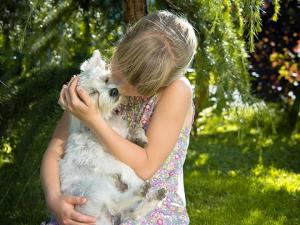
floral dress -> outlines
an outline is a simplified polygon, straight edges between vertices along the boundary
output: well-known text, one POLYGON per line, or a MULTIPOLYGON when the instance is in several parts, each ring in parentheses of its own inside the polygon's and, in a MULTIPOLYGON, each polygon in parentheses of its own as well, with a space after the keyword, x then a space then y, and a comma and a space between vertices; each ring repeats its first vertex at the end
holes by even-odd
MULTIPOLYGON (((189 137, 193 120, 192 123, 181 129, 176 145, 165 161, 149 181, 150 181, 151 186, 146 196, 147 199, 154 192, 160 189, 164 188, 167 190, 165 198, 159 203, 155 209, 148 212, 145 217, 134 220, 123 221, 120 225, 185 225, 189 224, 189 217, 187 213, 183 178, 183 166, 186 156, 189 143, 189 137)), ((145 131, 147 130, 159 96, 156 94, 151 97, 135 96, 126 96, 124 102, 115 109, 115 113, 120 114, 123 118, 128 121, 129 126, 133 126, 140 125, 145 131)), ((52 217, 47 221, 43 222, 41 225, 56 225, 59 223, 52 217)), ((195 113, 195 107, 193 103, 193 113, 195 113)))
MULTIPOLYGON (((151 187, 150 188, 146 198, 159 189, 164 188, 167 190, 166 196, 156 208, 148 213, 145 217, 134 220, 123 221, 120 225, 185 225, 189 224, 189 217, 187 213, 183 178, 183 166, 186 156, 189 143, 189 137, 193 121, 192 119, 192 123, 181 129, 176 145, 170 154, 162 165, 153 176, 150 180, 151 187)), ((127 96, 127 104, 122 104, 117 108, 117 112, 121 113, 123 116, 129 120, 129 124, 140 124, 146 132, 148 127, 158 99, 158 95, 157 94, 151 97, 131 96, 127 96)), ((193 115, 195 112, 194 103, 193 105, 193 115)))

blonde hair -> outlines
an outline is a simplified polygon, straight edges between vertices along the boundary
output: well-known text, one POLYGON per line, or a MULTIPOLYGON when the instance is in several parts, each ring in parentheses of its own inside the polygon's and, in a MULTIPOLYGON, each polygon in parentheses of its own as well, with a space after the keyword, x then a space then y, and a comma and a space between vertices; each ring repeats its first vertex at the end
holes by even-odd
POLYGON ((198 43, 193 27, 183 16, 179 16, 166 10, 160 10, 143 17, 137 22, 133 26, 129 27, 126 33, 117 44, 114 50, 111 62, 125 77, 130 84, 134 86, 141 95, 148 96, 152 96, 162 87, 168 86, 171 82, 184 75, 186 71, 193 59, 198 43))

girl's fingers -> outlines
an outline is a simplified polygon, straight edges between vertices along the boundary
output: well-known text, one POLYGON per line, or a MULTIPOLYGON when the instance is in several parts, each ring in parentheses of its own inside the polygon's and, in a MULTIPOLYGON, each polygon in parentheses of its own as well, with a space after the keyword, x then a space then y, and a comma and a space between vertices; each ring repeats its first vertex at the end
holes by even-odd
POLYGON ((78 212, 74 210, 74 211, 71 215, 71 219, 77 222, 86 223, 91 224, 96 223, 96 219, 94 217, 86 216, 88 215, 81 214, 78 212))
POLYGON ((75 76, 73 80, 73 77, 70 83, 69 88, 70 99, 74 101, 77 97, 78 98, 75 88, 76 88, 79 76, 78 78, 76 75, 76 78, 75 76))
POLYGON ((73 82, 73 81, 78 77, 74 75, 70 80, 68 83, 68 90, 70 88, 73 82))
MULTIPOLYGON (((82 223, 74 221, 71 221, 67 224, 72 225, 92 225, 92 224, 86 223, 82 223)), ((93 224, 94 225, 97 223, 93 223, 93 224)))
POLYGON ((90 97, 87 93, 87 92, 84 91, 81 87, 77 86, 76 90, 78 94, 78 95, 82 101, 83 101, 86 106, 88 106, 90 103, 90 97))
POLYGON ((68 87, 67 87, 65 88, 64 88, 62 95, 63 98, 65 102, 65 106, 67 107, 70 106, 71 101, 68 91, 68 87))
POLYGON ((64 196, 66 202, 67 202, 74 205, 80 205, 85 203, 86 202, 86 198, 79 196, 74 196, 68 195, 70 196, 64 196))
POLYGON ((64 84, 60 92, 58 103, 64 110, 65 108, 66 103, 65 98, 63 92, 64 92, 64 88, 65 90, 67 86, 65 85, 64 84))
MULTIPOLYGON (((80 94, 82 95, 82 93, 76 93, 78 92, 74 89, 76 88, 79 77, 74 75, 70 80, 67 85, 63 85, 63 87, 60 93, 60 97, 58 102, 66 111, 66 107, 68 110, 72 110, 72 107, 77 104, 78 104, 78 98, 80 98, 80 94)), ((86 96, 82 97, 86 100, 87 99, 86 96)))
POLYGON ((89 224, 77 222, 69 219, 64 221, 63 220, 64 224, 69 225, 89 225, 89 224))
POLYGON ((68 88, 70 88, 70 86, 71 86, 73 82, 76 77, 75 74, 70 80, 68 83, 68 88))
POLYGON ((70 88, 72 84, 73 80, 74 82, 75 75, 74 75, 69 82, 67 86, 67 90, 65 91, 65 95, 67 99, 69 105, 71 102, 72 104, 71 100, 72 102, 72 97, 70 92, 70 88))

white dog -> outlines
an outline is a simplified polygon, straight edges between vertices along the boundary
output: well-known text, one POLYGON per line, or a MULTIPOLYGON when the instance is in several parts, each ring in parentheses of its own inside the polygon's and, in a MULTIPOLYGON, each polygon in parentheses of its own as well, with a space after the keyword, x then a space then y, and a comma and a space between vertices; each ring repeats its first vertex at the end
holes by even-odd
MULTIPOLYGON (((109 153, 89 129, 78 119, 70 114, 70 120, 69 135, 64 154, 60 162, 60 173, 61 191, 65 195, 85 196, 88 200, 85 205, 76 206, 76 210, 82 213, 93 216, 97 218, 97 225, 102 225, 119 224, 125 219, 129 218, 136 219, 155 207, 165 195, 165 189, 162 189, 152 195, 150 200, 146 200, 145 196, 149 188, 149 183, 139 178, 131 168, 117 159, 109 153)), ((127 126, 127 122, 114 112, 113 114, 113 109, 123 100, 119 93, 117 87, 109 82, 110 72, 105 63, 101 58, 100 52, 96 50, 91 58, 81 65, 81 69, 79 85, 88 93, 97 106, 102 116, 111 127, 120 135, 125 138, 146 144, 147 140, 143 128, 136 128, 131 131, 127 126)))

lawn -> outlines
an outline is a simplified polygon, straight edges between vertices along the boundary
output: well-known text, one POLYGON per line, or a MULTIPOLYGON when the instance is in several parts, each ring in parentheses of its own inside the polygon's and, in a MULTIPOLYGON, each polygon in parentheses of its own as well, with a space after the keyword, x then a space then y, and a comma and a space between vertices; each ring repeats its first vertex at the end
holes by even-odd
MULTIPOLYGON (((250 128, 241 134, 235 125, 230 127, 235 129, 229 129, 228 123, 222 125, 220 115, 218 119, 211 118, 205 121, 205 127, 198 136, 190 139, 190 144, 184 168, 185 186, 188 212, 190 217, 191 225, 300 225, 300 134, 295 134, 291 137, 262 134, 254 128, 250 128)), ((23 126, 22 131, 14 132, 22 138, 13 146, 7 145, 7 152, 13 151, 13 157, 11 163, 2 163, 0 170, 1 183, 0 188, 0 208, 1 212, 0 225, 37 225, 47 217, 47 212, 39 178, 39 168, 42 155, 45 150, 60 112, 58 111, 53 113, 30 119, 30 123, 23 126), (37 123, 43 119, 43 124, 37 123)))
POLYGON ((254 135, 249 135, 241 141, 237 140, 237 132, 227 132, 210 135, 202 135, 199 137, 191 140, 188 154, 185 166, 185 187, 188 211, 192 225, 295 225, 300 225, 300 144, 299 135, 295 135, 290 139, 276 136, 272 138, 268 137, 265 141, 265 146, 260 146, 254 135))

